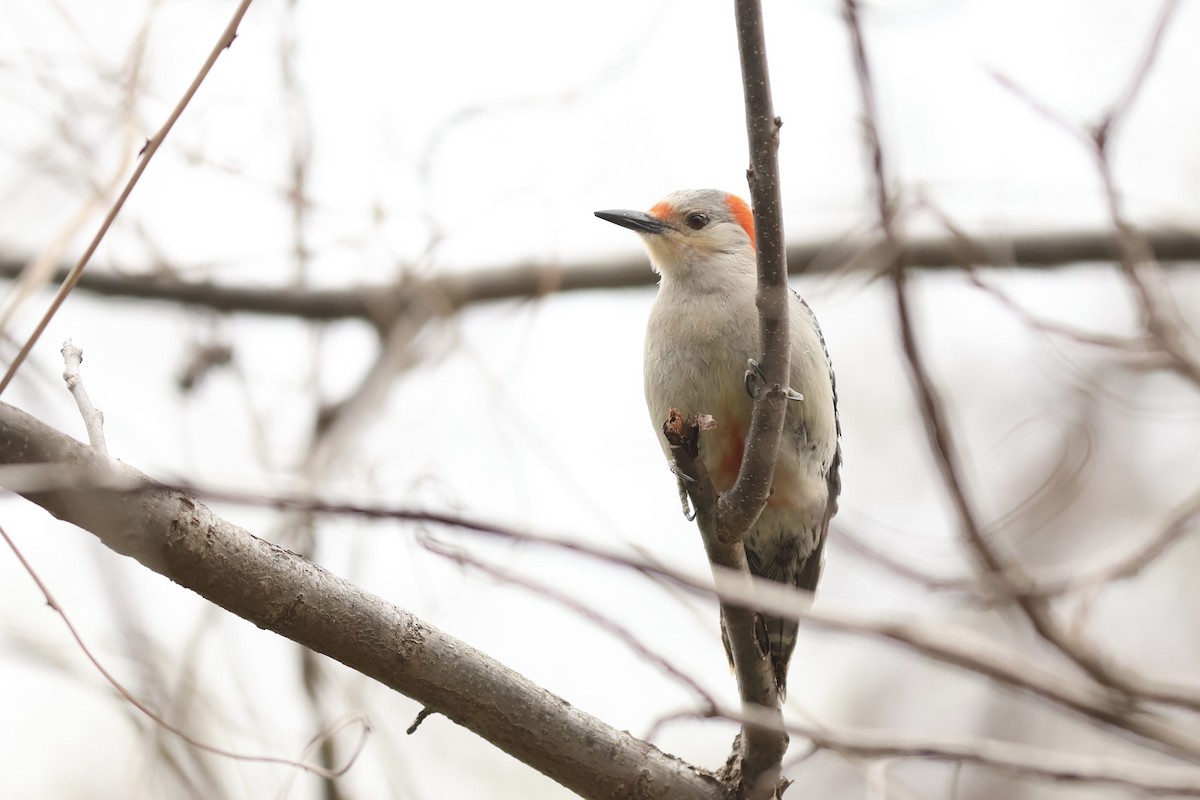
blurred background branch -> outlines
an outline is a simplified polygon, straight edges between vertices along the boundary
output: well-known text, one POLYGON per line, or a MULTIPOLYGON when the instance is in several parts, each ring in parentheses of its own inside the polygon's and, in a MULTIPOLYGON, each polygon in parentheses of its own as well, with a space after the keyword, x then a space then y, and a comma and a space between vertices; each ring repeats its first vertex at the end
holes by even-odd
MULTIPOLYGON (((444 271, 436 275, 403 277, 392 283, 322 289, 282 286, 248 286, 234 282, 188 281, 172 276, 193 271, 181 267, 145 274, 92 270, 82 276, 77 290, 98 296, 164 302, 224 313, 246 313, 324 321, 359 319, 381 325, 423 303, 445 314, 489 302, 537 299, 556 293, 654 286, 657 280, 640 254, 627 258, 444 271)), ((965 235, 901 237, 900 243, 910 269, 954 271, 977 267, 1048 269, 1112 262, 1120 256, 1120 244, 1111 232, 1066 232, 1009 237, 969 238, 965 235)), ((854 275, 873 278, 885 272, 890 261, 882 242, 848 238, 787 246, 787 261, 790 273, 854 275)), ((1167 269, 1200 261, 1200 229, 1194 232, 1164 230, 1139 232, 1151 255, 1167 269)), ((16 280, 29 263, 28 258, 0 252, 0 278, 16 280)), ((65 265, 55 273, 52 282, 59 282, 68 274, 65 265)))

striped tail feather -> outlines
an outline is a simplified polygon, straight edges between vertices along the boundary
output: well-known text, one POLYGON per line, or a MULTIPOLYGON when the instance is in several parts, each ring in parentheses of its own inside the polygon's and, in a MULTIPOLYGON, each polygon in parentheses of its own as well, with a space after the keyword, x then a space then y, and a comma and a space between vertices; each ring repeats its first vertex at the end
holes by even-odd
MULTIPOLYGON (((758 614, 756 619, 761 621, 762 630, 756 633, 764 633, 776 682, 781 698, 785 698, 788 668, 795 648, 799 626, 797 620, 781 618, 767 614, 758 614)), ((759 559, 748 550, 747 555, 751 572, 756 575, 787 583, 808 591, 815 591, 820 576, 823 563, 824 535, 818 539, 816 549, 804 557, 789 559, 796 569, 779 568, 779 559, 774 559, 767 570, 762 571, 759 559)), ((722 640, 732 669, 732 656, 725 625, 722 619, 722 640)))

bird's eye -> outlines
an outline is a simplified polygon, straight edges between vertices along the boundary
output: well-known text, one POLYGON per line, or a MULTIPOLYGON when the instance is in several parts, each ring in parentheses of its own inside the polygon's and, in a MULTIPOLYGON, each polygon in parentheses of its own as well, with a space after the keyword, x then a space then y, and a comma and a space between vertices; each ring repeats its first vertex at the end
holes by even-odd
POLYGON ((708 216, 699 212, 693 212, 687 216, 685 222, 690 229, 699 230, 705 227, 710 221, 708 216))

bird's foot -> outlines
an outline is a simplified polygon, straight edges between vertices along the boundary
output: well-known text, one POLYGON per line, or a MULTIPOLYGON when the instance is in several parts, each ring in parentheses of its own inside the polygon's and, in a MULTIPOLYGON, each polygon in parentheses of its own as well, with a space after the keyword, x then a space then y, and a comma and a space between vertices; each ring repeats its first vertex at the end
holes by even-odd
POLYGON ((681 505, 681 510, 687 521, 691 522, 696 518, 697 512, 690 502, 690 498, 687 490, 687 482, 695 483, 695 479, 687 475, 676 465, 672 464, 672 472, 676 475, 678 494, 681 505))
POLYGON ((678 466, 676 462, 671 461, 670 466, 670 470, 676 477, 682 486, 686 483, 695 483, 696 479, 686 473, 678 466))
MULTIPOLYGON (((744 375, 744 384, 746 392, 752 399, 756 397, 757 391, 756 387, 759 383, 766 384, 766 378, 761 366, 755 359, 752 358, 747 361, 749 369, 747 369, 744 375)), ((787 399, 793 401, 803 401, 805 396, 789 387, 785 391, 787 399)))

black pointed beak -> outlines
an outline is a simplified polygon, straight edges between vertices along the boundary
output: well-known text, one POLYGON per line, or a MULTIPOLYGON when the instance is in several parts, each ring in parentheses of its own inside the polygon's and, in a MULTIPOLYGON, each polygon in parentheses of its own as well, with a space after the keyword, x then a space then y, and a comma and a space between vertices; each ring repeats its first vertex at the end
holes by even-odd
POLYGON ((641 233, 660 235, 669 227, 666 223, 656 217, 640 211, 620 210, 604 210, 595 212, 596 217, 635 231, 641 233))

